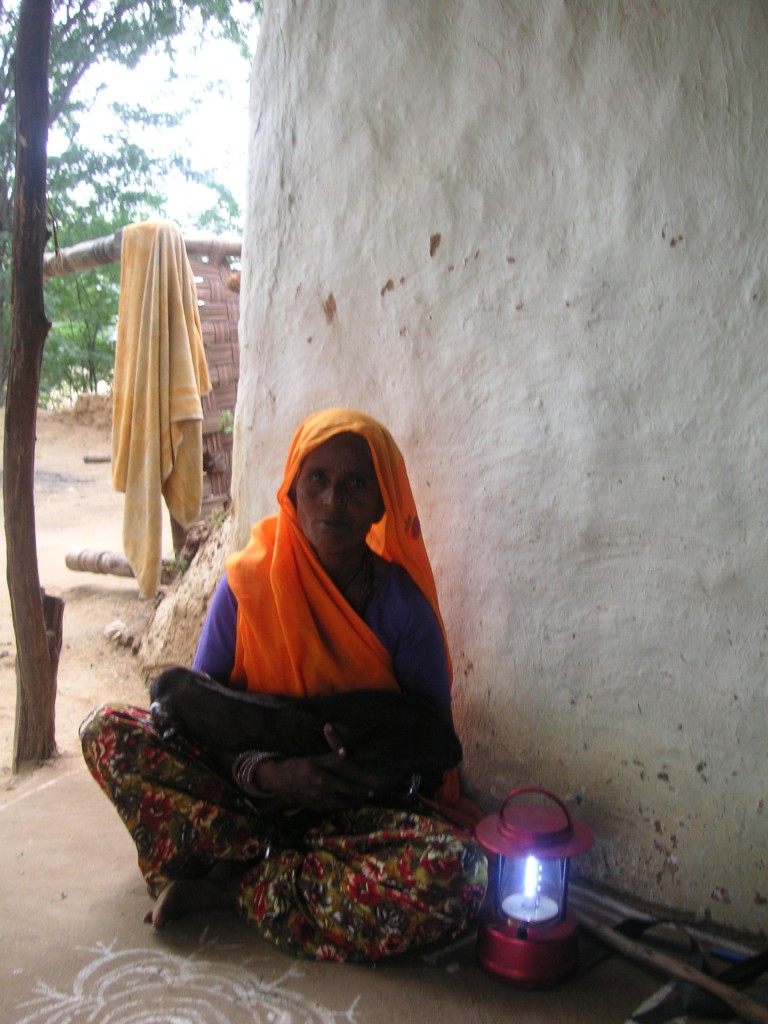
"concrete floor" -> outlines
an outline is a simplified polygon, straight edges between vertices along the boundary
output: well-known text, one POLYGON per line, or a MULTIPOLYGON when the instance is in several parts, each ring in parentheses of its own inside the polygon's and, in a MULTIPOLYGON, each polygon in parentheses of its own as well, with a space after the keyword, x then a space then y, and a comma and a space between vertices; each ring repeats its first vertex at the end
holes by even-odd
POLYGON ((530 992, 510 988, 477 969, 472 938, 429 955, 413 956, 373 968, 297 961, 277 952, 236 919, 220 914, 190 916, 157 933, 141 921, 151 905, 135 863, 134 847, 108 802, 92 781, 78 755, 70 752, 25 776, 0 793, 0 883, 2 887, 0 1018, 5 1024, 166 1024, 369 1024, 418 1021, 464 1024, 503 1021, 620 1024, 663 984, 661 980, 615 956, 550 992, 530 992))

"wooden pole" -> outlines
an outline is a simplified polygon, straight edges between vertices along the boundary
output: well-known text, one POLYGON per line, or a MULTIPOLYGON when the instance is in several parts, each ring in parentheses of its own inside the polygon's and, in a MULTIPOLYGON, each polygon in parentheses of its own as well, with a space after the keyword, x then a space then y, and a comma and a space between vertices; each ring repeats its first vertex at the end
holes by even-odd
POLYGON ((98 574, 109 574, 129 578, 134 578, 134 572, 126 557, 121 553, 84 549, 78 551, 68 552, 65 556, 65 564, 71 571, 87 572, 98 574))
MULTIPOLYGON (((65 554, 65 564, 71 571, 85 572, 129 578, 135 578, 134 571, 124 554, 115 552, 101 551, 89 549, 74 550, 65 554)), ((161 583, 170 584, 179 574, 181 569, 171 560, 163 559, 161 566, 161 583)))
POLYGON ((710 993, 732 1009, 737 1015, 750 1024, 768 1024, 768 1009, 733 987, 725 984, 679 960, 647 945, 631 939, 607 925, 578 912, 579 924, 584 930, 629 958, 667 976, 686 981, 710 993))
POLYGON ((44 261, 44 275, 45 279, 120 261, 122 240, 122 231, 118 230, 114 234, 80 243, 53 253, 46 254, 44 261))
POLYGON ((52 0, 22 0, 14 62, 16 105, 16 166, 14 192, 11 331, 5 421, 3 489, 7 558, 7 576, 17 649, 17 707, 13 767, 50 757, 55 751, 55 709, 56 669, 49 646, 37 560, 34 507, 34 456, 40 371, 43 349, 50 324, 44 313, 42 261, 46 240, 46 194, 48 99, 48 68, 52 13, 52 0))
MULTIPOLYGON (((90 240, 45 255, 44 261, 44 275, 46 279, 103 265, 121 261, 122 228, 110 235, 90 240)), ((196 256, 214 257, 219 260, 228 257, 239 257, 241 253, 241 240, 235 239, 200 237, 185 237, 184 242, 188 256, 196 256)))

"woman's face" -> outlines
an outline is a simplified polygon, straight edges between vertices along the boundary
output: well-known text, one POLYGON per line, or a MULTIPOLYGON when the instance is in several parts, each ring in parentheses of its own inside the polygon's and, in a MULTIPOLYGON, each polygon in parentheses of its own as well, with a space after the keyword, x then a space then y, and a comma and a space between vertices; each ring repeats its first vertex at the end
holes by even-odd
POLYGON ((372 524, 381 518, 384 508, 368 444, 361 436, 351 433, 340 433, 323 443, 305 458, 297 475, 294 488, 296 509, 300 527, 322 564, 333 563, 345 555, 361 548, 372 524))

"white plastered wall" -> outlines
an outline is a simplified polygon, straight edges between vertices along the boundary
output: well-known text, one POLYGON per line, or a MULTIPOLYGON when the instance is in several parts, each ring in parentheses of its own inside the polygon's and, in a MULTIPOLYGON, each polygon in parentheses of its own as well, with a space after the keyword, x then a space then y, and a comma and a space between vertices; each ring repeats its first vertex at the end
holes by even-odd
POLYGON ((290 435, 307 411, 335 403, 359 406, 389 424, 407 458, 455 660, 455 708, 465 748, 464 782, 488 809, 516 784, 543 784, 564 796, 598 836, 594 851, 575 866, 584 876, 631 896, 750 932, 766 931, 768 888, 767 735, 768 345, 768 171, 768 17, 765 3, 518 0, 275 0, 267 6, 255 65, 242 301, 242 367, 236 428, 235 527, 242 542, 253 519, 271 512, 290 435))

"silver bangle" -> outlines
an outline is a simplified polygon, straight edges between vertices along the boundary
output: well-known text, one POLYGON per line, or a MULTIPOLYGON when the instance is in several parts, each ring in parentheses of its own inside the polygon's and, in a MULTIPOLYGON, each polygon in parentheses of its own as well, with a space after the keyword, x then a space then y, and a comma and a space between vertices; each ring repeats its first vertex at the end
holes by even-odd
POLYGON ((277 794, 262 791, 255 783, 255 777, 259 766, 267 761, 281 759, 282 755, 276 752, 256 751, 244 751, 236 757, 231 766, 232 777, 237 786, 252 797, 267 798, 273 797, 277 794))

